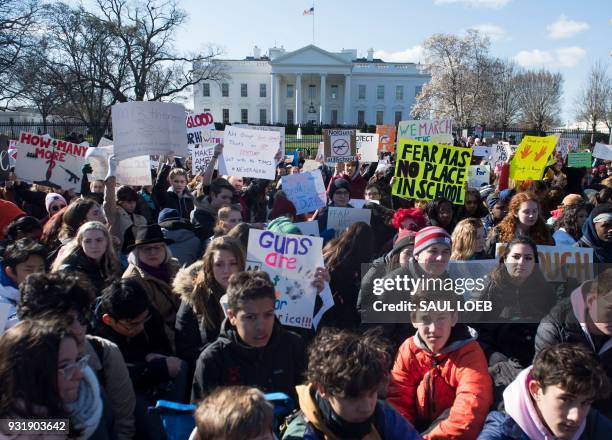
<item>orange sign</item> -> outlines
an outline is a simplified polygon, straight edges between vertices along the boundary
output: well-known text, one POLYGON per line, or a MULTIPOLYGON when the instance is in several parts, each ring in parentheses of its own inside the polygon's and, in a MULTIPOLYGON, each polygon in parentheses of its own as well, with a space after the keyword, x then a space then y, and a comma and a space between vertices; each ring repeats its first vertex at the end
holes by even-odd
POLYGON ((395 125, 376 125, 376 132, 379 136, 379 140, 378 149, 379 152, 395 152, 395 147, 396 129, 395 125))

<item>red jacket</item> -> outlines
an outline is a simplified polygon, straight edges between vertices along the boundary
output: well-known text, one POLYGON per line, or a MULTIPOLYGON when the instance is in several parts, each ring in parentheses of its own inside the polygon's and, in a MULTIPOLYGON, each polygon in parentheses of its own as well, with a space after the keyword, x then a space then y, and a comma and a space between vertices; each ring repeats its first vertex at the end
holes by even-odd
POLYGON ((367 185, 367 182, 358 171, 352 178, 346 174, 342 174, 341 176, 333 176, 330 180, 327 188, 327 192, 329 193, 334 181, 339 178, 343 178, 349 182, 350 186, 350 199, 364 199, 365 189, 367 185))
POLYGON ((488 367, 486 358, 476 339, 476 332, 462 324, 457 324, 452 330, 446 347, 435 357, 417 335, 409 338, 401 346, 392 371, 387 400, 409 421, 414 425, 427 427, 449 407, 450 414, 423 438, 430 440, 439 439, 456 439, 467 440, 476 439, 481 431, 493 400, 491 378, 488 373, 488 367))

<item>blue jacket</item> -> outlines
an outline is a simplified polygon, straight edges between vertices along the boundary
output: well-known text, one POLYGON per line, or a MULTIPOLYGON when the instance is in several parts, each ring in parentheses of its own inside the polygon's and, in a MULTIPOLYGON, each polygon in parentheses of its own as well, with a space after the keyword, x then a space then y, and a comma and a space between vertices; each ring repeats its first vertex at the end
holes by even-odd
MULTIPOLYGON (((509 416, 493 410, 487 417, 483 430, 477 440, 530 440, 528 436, 524 433, 515 421, 509 416)), ((584 431, 578 440, 606 440, 611 438, 612 432, 612 421, 606 417, 602 415, 595 409, 592 409, 587 416, 586 426, 584 431)))

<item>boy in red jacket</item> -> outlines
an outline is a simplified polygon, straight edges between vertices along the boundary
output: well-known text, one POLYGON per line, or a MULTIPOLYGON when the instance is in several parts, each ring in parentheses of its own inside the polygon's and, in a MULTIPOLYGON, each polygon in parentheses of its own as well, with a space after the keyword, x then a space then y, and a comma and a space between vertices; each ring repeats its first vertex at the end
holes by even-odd
POLYGON ((400 348, 392 371, 387 400, 409 421, 422 432, 425 439, 456 439, 467 440, 476 439, 481 430, 492 402, 492 382, 488 373, 485 355, 476 340, 476 332, 464 324, 458 324, 458 311, 442 311, 442 304, 456 308, 457 301, 462 299, 452 292, 420 293, 413 295, 410 303, 414 305, 410 317, 417 333, 405 341, 400 348), (430 310, 434 305, 438 310, 430 310))

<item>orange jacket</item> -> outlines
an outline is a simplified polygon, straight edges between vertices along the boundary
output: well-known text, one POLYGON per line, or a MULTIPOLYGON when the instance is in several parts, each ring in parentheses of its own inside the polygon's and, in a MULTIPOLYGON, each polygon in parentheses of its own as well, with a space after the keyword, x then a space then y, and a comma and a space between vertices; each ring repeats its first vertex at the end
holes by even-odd
POLYGON ((392 371, 387 399, 409 422, 418 427, 427 427, 446 410, 450 408, 449 416, 423 437, 427 439, 456 439, 467 440, 476 439, 483 427, 484 422, 493 401, 491 378, 488 373, 487 361, 483 352, 476 340, 477 332, 462 324, 457 324, 453 329, 446 346, 439 355, 434 356, 417 335, 409 338, 401 346, 392 371))

